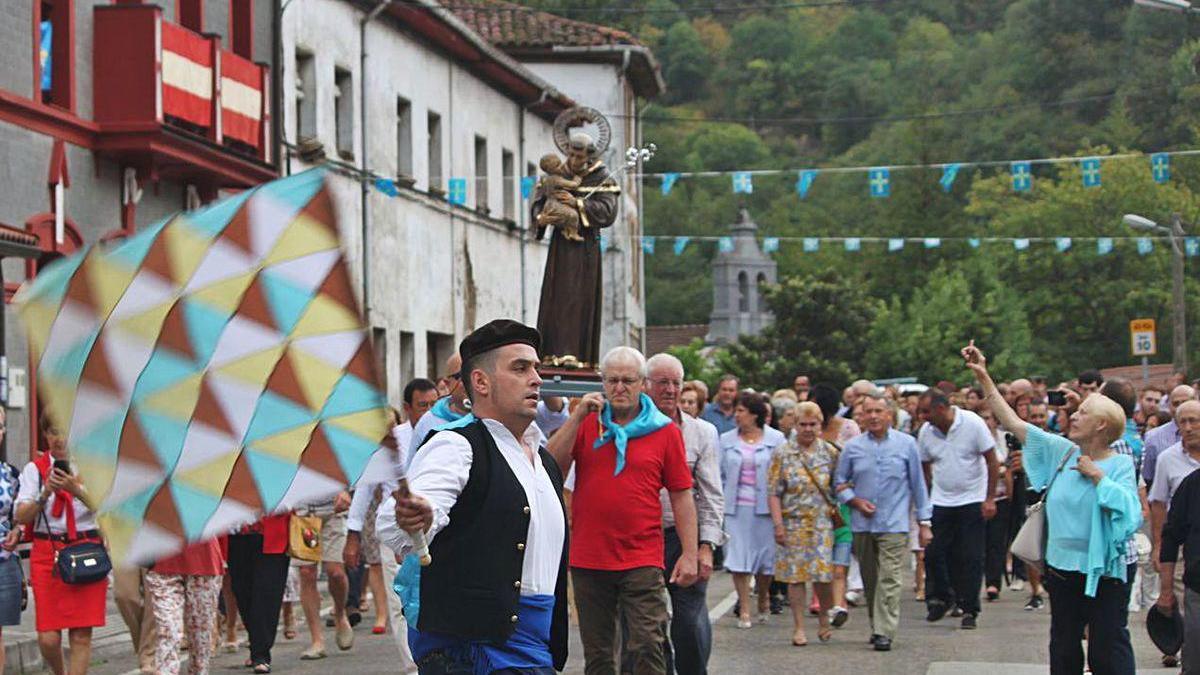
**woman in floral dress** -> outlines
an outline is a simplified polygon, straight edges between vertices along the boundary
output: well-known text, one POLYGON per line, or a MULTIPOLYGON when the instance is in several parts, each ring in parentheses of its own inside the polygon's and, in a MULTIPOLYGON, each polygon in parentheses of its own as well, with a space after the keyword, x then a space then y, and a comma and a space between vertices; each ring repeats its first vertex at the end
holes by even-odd
POLYGON ((818 638, 823 642, 829 640, 832 634, 828 610, 832 605, 830 582, 833 578, 834 525, 830 513, 832 479, 836 464, 837 450, 819 437, 823 420, 820 408, 814 402, 802 402, 796 406, 795 436, 773 458, 768 475, 769 503, 777 546, 774 571, 776 580, 788 584, 788 593, 794 620, 793 644, 800 647, 807 644, 804 627, 806 584, 811 583, 820 602, 818 638))

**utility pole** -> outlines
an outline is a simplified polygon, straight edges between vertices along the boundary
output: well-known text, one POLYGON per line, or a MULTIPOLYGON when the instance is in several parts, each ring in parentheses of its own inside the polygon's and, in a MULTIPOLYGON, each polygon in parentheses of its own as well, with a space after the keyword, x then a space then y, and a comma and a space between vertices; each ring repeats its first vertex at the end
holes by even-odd
POLYGON ((1180 215, 1174 212, 1171 217, 1170 239, 1173 251, 1172 260, 1173 310, 1173 360, 1175 373, 1187 373, 1188 367, 1186 328, 1186 308, 1184 288, 1184 232, 1180 215))

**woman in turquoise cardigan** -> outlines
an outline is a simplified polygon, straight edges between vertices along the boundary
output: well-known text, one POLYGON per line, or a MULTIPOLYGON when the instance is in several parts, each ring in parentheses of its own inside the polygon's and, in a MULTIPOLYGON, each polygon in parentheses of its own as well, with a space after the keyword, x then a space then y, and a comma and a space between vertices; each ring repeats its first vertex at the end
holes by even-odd
POLYGON ((1126 542, 1142 523, 1132 458, 1113 452, 1109 445, 1121 437, 1125 426, 1125 414, 1117 403, 1097 393, 1087 397, 1071 419, 1069 438, 1058 436, 1022 421, 999 393, 986 368, 985 357, 972 341, 961 353, 982 386, 986 402, 1002 426, 1022 443, 1023 451, 1015 454, 1015 466, 1023 467, 1032 490, 1044 490, 1052 482, 1045 497, 1047 529, 1045 584, 1051 600, 1050 669, 1052 675, 1077 675, 1085 670, 1081 641, 1086 626, 1088 639, 1087 664, 1095 675, 1124 675, 1136 672, 1127 626, 1127 567, 1124 560, 1126 542))

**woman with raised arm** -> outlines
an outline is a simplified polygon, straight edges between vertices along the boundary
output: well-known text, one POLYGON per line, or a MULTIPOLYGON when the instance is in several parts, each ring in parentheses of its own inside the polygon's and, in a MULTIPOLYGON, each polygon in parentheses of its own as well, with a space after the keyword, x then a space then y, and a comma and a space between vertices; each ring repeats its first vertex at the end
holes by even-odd
POLYGON ((1136 672, 1127 625, 1125 543, 1142 523, 1132 458, 1112 452, 1109 445, 1124 433, 1125 412, 1114 401, 1096 393, 1088 397, 1072 416, 1069 437, 1061 437, 1021 421, 997 389, 988 372, 984 356, 972 341, 961 353, 982 387, 985 402, 1001 425, 1020 441, 1024 449, 1009 456, 1015 467, 1022 465, 1032 488, 1045 491, 1047 535, 1044 584, 1051 598, 1050 670, 1052 675, 1075 675, 1084 672, 1084 656, 1080 641, 1086 626, 1088 637, 1087 663, 1092 673, 1122 675, 1136 672))

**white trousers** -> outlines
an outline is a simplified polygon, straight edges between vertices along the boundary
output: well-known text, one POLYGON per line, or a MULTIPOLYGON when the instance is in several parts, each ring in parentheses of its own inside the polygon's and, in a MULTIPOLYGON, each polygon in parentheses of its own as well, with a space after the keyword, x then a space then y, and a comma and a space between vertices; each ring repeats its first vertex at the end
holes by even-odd
POLYGON ((394 579, 398 571, 399 566, 395 559, 395 553, 385 545, 380 544, 380 557, 384 582, 386 588, 392 633, 400 654, 400 658, 397 664, 399 674, 404 675, 416 675, 418 670, 412 656, 408 641, 408 627, 402 611, 403 609, 401 602, 393 587, 394 579))

